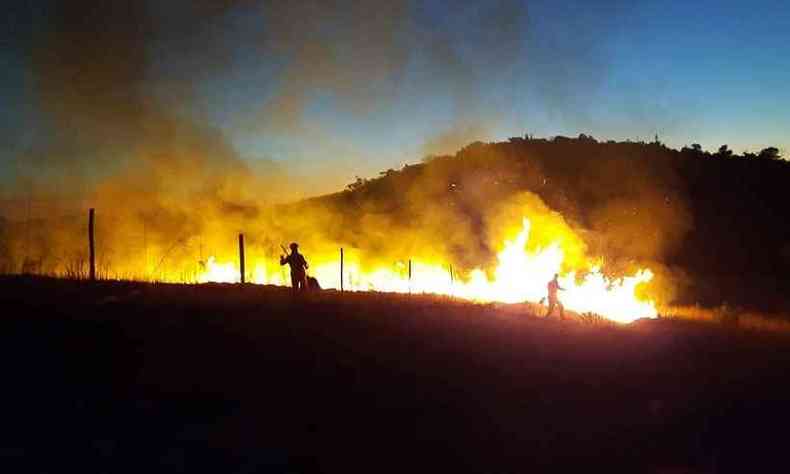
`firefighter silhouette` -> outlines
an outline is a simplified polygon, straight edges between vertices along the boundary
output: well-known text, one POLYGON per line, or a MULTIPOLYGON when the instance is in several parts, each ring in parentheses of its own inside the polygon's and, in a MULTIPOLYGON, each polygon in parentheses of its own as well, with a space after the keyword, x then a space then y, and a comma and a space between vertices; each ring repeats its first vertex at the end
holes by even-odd
POLYGON ((306 291, 308 288, 306 269, 310 268, 305 258, 298 250, 298 244, 294 242, 290 244, 290 254, 286 255, 281 255, 280 260, 280 265, 289 264, 290 268, 292 288, 294 292, 301 291, 306 291))
POLYGON ((564 308, 558 297, 558 290, 565 290, 559 285, 558 278, 558 274, 555 274, 553 279, 549 281, 547 285, 548 295, 548 309, 546 315, 548 318, 553 312, 555 307, 559 308, 560 315, 560 319, 565 319, 564 312, 564 308))

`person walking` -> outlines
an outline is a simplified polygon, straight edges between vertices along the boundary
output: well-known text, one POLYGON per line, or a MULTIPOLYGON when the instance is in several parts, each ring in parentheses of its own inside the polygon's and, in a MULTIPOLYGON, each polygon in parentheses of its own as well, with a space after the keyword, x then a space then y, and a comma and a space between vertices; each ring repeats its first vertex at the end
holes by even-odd
POLYGON ((564 308, 558 297, 558 291, 564 291, 565 289, 560 286, 558 280, 558 274, 555 274, 553 279, 549 281, 547 285, 548 295, 548 310, 546 314, 547 319, 553 312, 555 307, 559 308, 560 315, 560 319, 563 320, 565 319, 564 314, 564 308))

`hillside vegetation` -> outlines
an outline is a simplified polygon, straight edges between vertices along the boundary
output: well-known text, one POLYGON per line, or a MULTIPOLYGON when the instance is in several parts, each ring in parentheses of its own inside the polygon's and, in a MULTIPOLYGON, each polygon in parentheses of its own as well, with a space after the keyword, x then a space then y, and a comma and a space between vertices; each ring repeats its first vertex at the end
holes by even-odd
MULTIPOLYGON (((601 142, 584 135, 575 139, 560 137, 551 139, 511 138, 508 142, 471 144, 454 155, 429 157, 423 163, 383 172, 375 179, 358 179, 343 192, 307 201, 299 206, 320 206, 342 216, 338 234, 352 242, 355 235, 370 245, 371 227, 396 225, 436 239, 431 244, 445 247, 459 265, 493 259, 494 255, 483 239, 469 241, 467 235, 484 234, 486 218, 497 205, 524 191, 536 194, 552 209, 558 211, 583 237, 591 254, 605 257, 605 270, 614 275, 642 264, 658 270, 659 278, 672 280, 671 290, 661 298, 672 303, 716 306, 724 303, 775 313, 787 307, 785 295, 790 288, 790 220, 786 219, 786 189, 790 179, 790 163, 783 161, 774 147, 755 154, 734 155, 725 145, 716 153, 705 152, 697 144, 677 151, 659 143, 601 142)), ((385 247, 390 234, 382 230, 380 246, 385 247)))

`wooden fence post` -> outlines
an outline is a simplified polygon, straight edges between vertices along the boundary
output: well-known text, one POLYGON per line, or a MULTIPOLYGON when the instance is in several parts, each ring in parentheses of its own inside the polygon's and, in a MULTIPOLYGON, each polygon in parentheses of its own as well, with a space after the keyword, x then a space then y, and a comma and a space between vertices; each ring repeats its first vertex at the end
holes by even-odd
POLYGON ((89 246, 89 277, 90 281, 96 281, 95 251, 95 236, 94 238, 95 230, 95 212, 94 208, 90 208, 89 213, 89 224, 88 228, 89 246))
POLYGON ((408 264, 408 272, 409 290, 409 294, 411 294, 412 288, 412 261, 413 260, 409 259, 408 264))
POLYGON ((145 281, 149 281, 148 275, 148 261, 149 261, 148 257, 147 236, 147 224, 144 218, 142 223, 143 227, 143 236, 144 258, 143 274, 142 276, 145 281))
POLYGON ((341 246, 340 251, 340 291, 344 293, 344 250, 341 246))
POLYGON ((240 283, 245 284, 245 257, 244 240, 244 236, 241 232, 238 237, 239 245, 239 253, 240 279, 240 283))

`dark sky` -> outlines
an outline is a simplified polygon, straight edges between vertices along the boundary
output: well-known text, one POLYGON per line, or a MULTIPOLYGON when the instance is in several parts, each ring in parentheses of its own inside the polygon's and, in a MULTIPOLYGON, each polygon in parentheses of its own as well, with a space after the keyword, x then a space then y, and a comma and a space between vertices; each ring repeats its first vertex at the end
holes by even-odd
POLYGON ((13 181, 26 172, 32 155, 40 169, 106 172, 141 153, 136 143, 146 143, 146 153, 166 153, 160 130, 175 119, 189 124, 191 133, 211 136, 210 143, 221 140, 217 153, 238 158, 257 169, 286 168, 299 179, 301 195, 332 191, 355 178, 418 160, 427 153, 450 152, 475 139, 495 140, 528 133, 544 136, 588 133, 600 138, 648 140, 657 132, 665 143, 677 147, 696 142, 711 150, 726 142, 737 151, 756 151, 771 144, 790 151, 790 5, 785 1, 544 1, 411 1, 359 2, 336 0, 318 2, 239 1, 107 2, 75 0, 14 2, 6 6, 0 28, 0 127, 3 182, 13 181))

